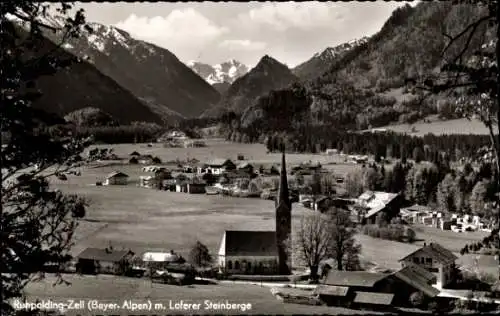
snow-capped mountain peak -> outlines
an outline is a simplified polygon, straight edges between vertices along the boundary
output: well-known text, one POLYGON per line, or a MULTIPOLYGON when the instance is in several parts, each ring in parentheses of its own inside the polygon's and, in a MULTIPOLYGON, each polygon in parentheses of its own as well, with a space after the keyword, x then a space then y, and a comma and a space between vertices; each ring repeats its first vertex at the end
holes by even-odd
POLYGON ((326 48, 323 52, 317 53, 312 57, 314 58, 318 58, 326 60, 330 60, 336 58, 338 55, 343 53, 354 48, 367 42, 368 38, 364 37, 359 39, 354 39, 352 40, 336 46, 334 47, 330 47, 326 48))
POLYGON ((249 71, 249 67, 241 63, 234 59, 227 60, 228 61, 213 65, 206 64, 198 62, 192 60, 187 62, 186 65, 204 79, 211 85, 219 83, 227 83, 232 84, 235 80, 244 75, 249 71))

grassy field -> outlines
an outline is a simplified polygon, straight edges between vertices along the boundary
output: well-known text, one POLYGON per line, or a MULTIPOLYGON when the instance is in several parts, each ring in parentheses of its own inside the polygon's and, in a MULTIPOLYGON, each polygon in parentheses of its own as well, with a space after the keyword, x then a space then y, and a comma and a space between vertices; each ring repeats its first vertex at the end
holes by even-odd
POLYGON ((450 134, 488 134, 488 131, 484 124, 478 120, 454 119, 455 120, 439 121, 431 121, 430 123, 418 122, 414 124, 401 124, 384 126, 378 128, 384 128, 399 133, 403 133, 418 136, 422 136, 429 133, 437 135, 450 134), (416 132, 412 132, 413 126, 416 130, 416 132))
POLYGON ((33 302, 37 299, 49 299, 55 303, 66 303, 69 299, 78 301, 82 300, 86 303, 91 300, 97 300, 101 303, 113 303, 121 305, 124 300, 131 300, 136 303, 144 303, 150 300, 154 304, 162 303, 164 308, 153 311, 133 311, 124 309, 109 312, 82 310, 65 311, 64 315, 83 315, 110 314, 116 315, 145 314, 245 314, 352 314, 358 314, 363 312, 337 307, 313 306, 286 304, 276 299, 270 292, 270 288, 251 285, 230 284, 179 286, 152 283, 148 280, 107 276, 88 276, 68 275, 63 278, 71 283, 71 286, 62 285, 52 286, 56 278, 48 277, 44 280, 29 284, 26 290, 28 302, 33 302), (251 309, 243 311, 239 310, 213 310, 203 309, 205 299, 217 303, 223 303, 227 301, 232 304, 251 304, 251 309), (176 303, 182 300, 186 303, 201 303, 200 310, 187 310, 183 311, 170 309, 170 302, 176 303))

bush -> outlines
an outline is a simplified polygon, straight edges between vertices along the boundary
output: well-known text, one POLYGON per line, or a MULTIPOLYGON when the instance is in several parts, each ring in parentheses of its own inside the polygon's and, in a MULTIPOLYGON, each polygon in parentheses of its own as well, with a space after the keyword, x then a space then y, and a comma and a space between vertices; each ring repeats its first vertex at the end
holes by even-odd
POLYGON ((374 238, 378 238, 395 241, 404 242, 405 240, 409 242, 413 242, 416 237, 416 233, 410 228, 408 228, 401 224, 389 224, 389 225, 381 227, 376 225, 364 225, 362 229, 362 233, 366 235, 370 236, 374 238))

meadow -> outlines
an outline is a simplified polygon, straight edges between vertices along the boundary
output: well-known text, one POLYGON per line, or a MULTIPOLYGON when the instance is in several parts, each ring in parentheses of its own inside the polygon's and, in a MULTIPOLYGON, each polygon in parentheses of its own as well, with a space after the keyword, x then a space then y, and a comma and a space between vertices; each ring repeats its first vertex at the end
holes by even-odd
POLYGON ((429 123, 419 122, 412 124, 398 124, 379 127, 398 133, 408 134, 414 136, 423 136, 430 133, 435 135, 454 134, 468 134, 485 135, 489 134, 488 130, 481 121, 474 119, 470 120, 464 118, 460 119, 456 119, 444 121, 436 120, 431 120, 429 123), (411 128, 416 128, 414 133, 411 128))

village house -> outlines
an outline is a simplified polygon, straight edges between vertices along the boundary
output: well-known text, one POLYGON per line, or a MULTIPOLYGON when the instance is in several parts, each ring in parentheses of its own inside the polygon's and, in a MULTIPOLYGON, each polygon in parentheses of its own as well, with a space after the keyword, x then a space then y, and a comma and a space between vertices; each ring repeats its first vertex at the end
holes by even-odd
POLYGON ((196 183, 190 182, 188 183, 187 184, 186 193, 193 194, 202 194, 206 193, 206 185, 203 183, 196 183))
POLYGON ((236 169, 236 165, 229 159, 215 159, 207 163, 207 172, 209 172, 216 175, 220 175, 226 171, 231 171, 236 169))
POLYGON ((458 258, 450 251, 436 243, 432 243, 428 244, 424 243, 424 246, 399 260, 401 263, 403 268, 411 264, 419 266, 436 275, 435 287, 440 288, 445 288, 454 281, 453 276, 454 276, 455 262, 458 258))
POLYGON ((154 160, 152 156, 150 155, 143 155, 138 157, 134 156, 135 157, 136 157, 138 163, 146 165, 146 164, 150 164, 154 163, 154 160))
POLYGON ((375 273, 363 271, 341 271, 330 269, 323 283, 319 285, 315 291, 319 295, 320 299, 329 305, 338 306, 346 306, 369 307, 379 309, 383 309, 392 306, 401 306, 399 307, 411 306, 410 298, 413 293, 420 292, 427 298, 432 299, 436 297, 441 292, 430 285, 434 276, 425 270, 414 266, 409 266, 394 273, 375 273))
POLYGON ((245 163, 242 163, 237 166, 237 170, 248 174, 253 174, 254 168, 254 166, 247 162, 243 162, 245 163))
POLYGON ((432 211, 430 207, 417 204, 412 205, 412 206, 404 208, 401 209, 401 216, 407 223, 412 224, 422 223, 424 217, 428 216, 432 211))
POLYGON ((161 189, 166 190, 164 191, 168 191, 175 192, 176 190, 176 184, 177 180, 175 179, 167 179, 162 181, 161 189))
POLYGON ((115 250, 111 247, 103 249, 93 248, 87 248, 77 256, 77 271, 84 274, 122 274, 126 272, 134 255, 133 251, 127 250, 115 250))
POLYGON ((276 231, 240 231, 226 230, 222 238, 218 255, 218 263, 220 272, 232 274, 276 274, 278 266, 278 257, 276 241, 276 231))
POLYGON ((172 250, 169 252, 145 252, 141 257, 141 263, 144 267, 152 269, 164 269, 171 263, 177 263, 181 261, 181 257, 172 250))
POLYGON ((148 167, 144 167, 143 170, 144 172, 151 173, 151 175, 145 176, 140 176, 140 183, 139 185, 143 187, 161 189, 163 181, 172 177, 170 171, 163 167, 150 166, 148 167))
POLYGON ((393 218, 399 215, 401 206, 402 200, 399 194, 373 191, 366 191, 359 197, 357 203, 359 207, 365 210, 362 221, 368 224, 375 224, 377 216, 381 213, 384 214, 384 219, 388 222, 393 218))
POLYGON ((334 155, 338 154, 338 150, 336 149, 326 149, 325 152, 326 155, 334 155))
POLYGON ((127 174, 117 171, 116 171, 107 175, 104 185, 127 185, 129 176, 127 174))
POLYGON ((187 148, 197 148, 206 147, 206 146, 205 142, 199 140, 195 140, 189 139, 184 141, 184 147, 187 148))

